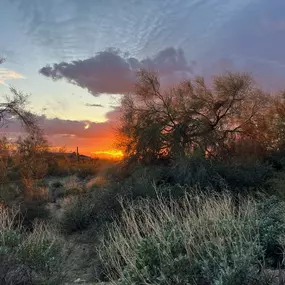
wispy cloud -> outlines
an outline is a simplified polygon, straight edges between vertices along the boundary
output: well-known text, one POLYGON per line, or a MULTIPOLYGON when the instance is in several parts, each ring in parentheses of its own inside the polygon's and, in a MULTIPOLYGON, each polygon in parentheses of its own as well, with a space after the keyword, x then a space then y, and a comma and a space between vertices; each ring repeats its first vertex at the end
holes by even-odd
POLYGON ((97 107, 102 108, 105 107, 101 104, 94 104, 86 103, 85 106, 92 107, 97 107))
POLYGON ((7 85, 6 82, 7 80, 16 79, 21 79, 25 78, 24 76, 12 70, 11 70, 4 68, 0 68, 0 84, 7 85))

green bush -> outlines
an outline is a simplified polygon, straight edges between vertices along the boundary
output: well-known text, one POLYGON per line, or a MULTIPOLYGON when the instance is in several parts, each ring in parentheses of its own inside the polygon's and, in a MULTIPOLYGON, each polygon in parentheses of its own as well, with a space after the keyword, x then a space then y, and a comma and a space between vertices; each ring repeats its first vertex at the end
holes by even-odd
POLYGON ((232 199, 226 195, 218 197, 195 196, 188 194, 180 201, 167 201, 161 198, 157 201, 144 199, 124 209, 124 213, 121 221, 116 223, 110 231, 109 236, 104 239, 99 250, 102 262, 105 266, 105 274, 116 284, 245 284, 249 284, 257 275, 259 264, 262 259, 262 247, 258 238, 258 222, 252 201, 244 201, 237 216, 232 199))
POLYGON ((33 278, 32 273, 29 267, 22 264, 21 264, 13 254, 9 254, 9 256, 6 254, 0 254, 0 285, 31 285, 35 284, 33 278))
POLYGON ((200 157, 193 156, 185 159, 174 162, 168 174, 168 179, 172 185, 176 183, 183 185, 194 186, 199 185, 202 189, 211 188, 217 191, 222 190, 226 188, 235 192, 237 191, 242 192, 246 191, 247 192, 255 191, 261 188, 267 180, 273 176, 273 168, 265 164, 246 164, 248 165, 225 164, 214 160, 210 160, 200 157))
POLYGON ((264 187, 266 191, 268 194, 277 196, 281 199, 284 200, 285 198, 285 172, 283 171, 277 171, 279 172, 275 172, 273 176, 266 181, 264 187))
MULTIPOLYGON (((266 164, 262 164, 258 163, 241 165, 242 164, 226 164, 216 160, 211 159, 207 159, 202 156, 193 156, 173 161, 168 165, 151 165, 145 166, 136 164, 128 174, 124 178, 117 182, 132 199, 143 197, 151 197, 155 198, 157 194, 154 190, 154 186, 158 186, 164 193, 173 197, 180 197, 183 193, 178 186, 197 187, 206 191, 218 191, 222 192, 226 189, 236 194, 252 194, 258 192, 273 176, 274 172, 272 167, 266 164), (162 190, 167 188, 168 193, 162 190)), ((113 178, 111 174, 110 179, 113 178)))
POLYGON ((280 171, 284 171, 285 167, 285 153, 284 148, 283 150, 277 151, 273 151, 265 156, 263 160, 264 162, 265 163, 272 166, 275 170, 280 171))
POLYGON ((264 185, 267 180, 273 176, 273 171, 272 167, 265 164, 241 165, 230 165, 218 164, 215 170, 226 182, 230 189, 241 192, 245 191, 249 192, 253 190, 260 190, 264 185))
POLYGON ((165 179, 167 178, 166 173, 166 168, 157 166, 137 166, 133 171, 130 177, 129 177, 122 183, 122 187, 127 190, 129 190, 129 193, 133 199, 140 197, 155 197, 156 193, 153 191, 154 189, 153 185, 162 184, 166 182, 165 179))
POLYGON ((281 201, 275 197, 268 197, 260 201, 257 205, 259 224, 259 228, 261 243, 265 252, 265 257, 267 262, 269 266, 278 267, 283 266, 284 251, 285 231, 285 202, 281 201))
POLYGON ((169 171, 169 180, 171 184, 178 184, 183 185, 194 186, 198 185, 202 188, 210 187, 214 187, 218 186, 218 184, 222 182, 221 178, 217 172, 216 173, 213 166, 213 162, 202 157, 196 156, 192 156, 194 157, 185 158, 174 162, 171 167, 169 171))
POLYGON ((27 199, 23 201, 20 205, 20 211, 19 213, 22 219, 22 223, 25 228, 31 229, 33 228, 33 224, 36 219, 47 220, 49 216, 49 212, 47 208, 46 207, 46 199, 42 199, 38 198, 40 199, 27 199))
POLYGON ((57 219, 57 223, 64 232, 68 233, 85 230, 87 228, 91 225, 100 227, 99 226, 109 221, 112 221, 114 216, 118 216, 120 214, 121 208, 119 201, 121 194, 121 188, 113 186, 105 189, 95 189, 94 191, 89 193, 85 193, 80 196, 74 196, 66 197, 63 201, 61 206, 62 208, 62 215, 57 219))
POLYGON ((61 261, 60 254, 64 246, 62 241, 52 229, 47 225, 41 222, 35 222, 34 229, 30 234, 28 234, 22 242, 17 252, 18 257, 23 263, 27 265, 34 270, 42 272, 46 274, 51 275, 59 268, 61 261))
POLYGON ((283 255, 283 251, 285 233, 284 204, 274 198, 267 200, 261 200, 257 203, 250 199, 242 199, 237 207, 231 195, 214 193, 205 195, 188 189, 188 193, 180 200, 169 200, 159 197, 155 200, 149 199, 142 199, 123 207, 123 214, 120 220, 117 220, 102 239, 99 248, 100 258, 105 276, 114 284, 195 284, 199 285, 210 284, 232 285, 273 284, 267 283, 266 266, 281 267, 280 259, 283 255), (276 253, 276 244, 281 252, 281 256, 276 253))
POLYGON ((62 240, 53 228, 42 222, 36 221, 34 223, 32 232, 27 231, 18 220, 19 214, 18 210, 11 210, 0 206, 0 274, 0 284, 59 284, 60 280, 63 280, 63 270, 62 266, 65 259, 66 253, 64 244, 62 240))
POLYGON ((86 229, 89 225, 93 222, 95 214, 95 206, 90 199, 85 196, 71 196, 66 198, 65 198, 62 204, 62 214, 57 221, 61 229, 66 232, 69 233, 86 229))

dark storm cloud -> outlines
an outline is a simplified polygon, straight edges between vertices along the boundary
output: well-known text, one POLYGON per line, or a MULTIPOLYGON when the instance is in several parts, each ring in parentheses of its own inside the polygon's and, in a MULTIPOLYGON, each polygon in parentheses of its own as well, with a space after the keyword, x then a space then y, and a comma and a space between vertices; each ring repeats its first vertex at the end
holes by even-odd
POLYGON ((101 93, 118 94, 126 93, 132 91, 134 86, 137 71, 142 68, 159 72, 160 76, 164 76, 168 77, 172 75, 184 76, 192 72, 190 64, 187 61, 182 50, 170 47, 160 51, 154 57, 141 60, 124 55, 117 50, 113 49, 109 49, 105 51, 100 52, 93 57, 84 60, 80 60, 69 62, 62 62, 53 64, 52 66, 48 65, 40 69, 39 73, 54 80, 65 79, 71 83, 87 89, 92 94, 97 96, 101 93))

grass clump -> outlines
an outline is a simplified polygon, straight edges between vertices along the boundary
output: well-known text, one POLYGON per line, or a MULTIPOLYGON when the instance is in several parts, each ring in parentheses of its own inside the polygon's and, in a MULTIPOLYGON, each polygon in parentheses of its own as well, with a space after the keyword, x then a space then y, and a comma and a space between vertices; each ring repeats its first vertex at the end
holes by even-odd
POLYGON ((70 196, 65 198, 61 204, 61 215, 55 219, 61 230, 67 233, 70 233, 87 229, 91 225, 96 227, 104 223, 112 220, 114 216, 119 214, 121 210, 121 207, 119 203, 120 189, 113 187, 108 188, 96 189, 88 193, 85 193, 79 196, 70 196))
POLYGON ((70 233, 86 229, 92 222, 94 220, 95 212, 95 205, 85 196, 72 196, 65 198, 61 205, 62 209, 62 214, 58 217, 57 222, 61 229, 65 232, 70 233))
POLYGON ((0 260, 1 284, 59 284, 63 278, 63 270, 62 266, 65 256, 65 248, 63 241, 53 228, 42 222, 36 221, 34 223, 32 232, 28 231, 22 226, 18 210, 0 207, 0 260))
POLYGON ((238 207, 230 194, 209 195, 190 193, 188 188, 188 192, 181 200, 159 198, 158 200, 144 199, 131 203, 127 206, 123 205, 123 214, 120 220, 116 221, 103 239, 99 247, 100 257, 104 274, 114 284, 199 284, 229 284, 233 285, 248 284, 264 284, 265 276, 261 274, 267 263, 268 253, 271 249, 267 246, 284 239, 285 231, 272 232, 271 223, 266 224, 261 213, 266 208, 250 199, 241 199, 238 207))
POLYGON ((264 251, 266 260, 268 266, 275 268, 280 266, 284 267, 283 261, 284 257, 285 217, 285 202, 281 200, 274 196, 264 199, 257 203, 258 214, 259 224, 259 229, 260 239, 263 246, 264 251))

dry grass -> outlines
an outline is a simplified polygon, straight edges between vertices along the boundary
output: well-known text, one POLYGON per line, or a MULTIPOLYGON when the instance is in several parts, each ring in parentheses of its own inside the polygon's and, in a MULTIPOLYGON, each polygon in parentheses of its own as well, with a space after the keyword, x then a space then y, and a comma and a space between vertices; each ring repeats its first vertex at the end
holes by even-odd
POLYGON ((106 177, 102 175, 101 175, 99 176, 98 176, 89 180, 86 184, 86 186, 89 190, 90 189, 94 187, 103 187, 107 185, 109 183, 106 177))
POLYGON ((137 203, 123 204, 123 212, 122 219, 114 223, 99 246, 99 252, 105 273, 113 284, 229 284, 233 285, 248 284, 262 284, 259 278, 258 271, 263 265, 263 250, 259 238, 259 228, 256 203, 250 199, 243 199, 237 211, 233 198, 227 194, 216 196, 207 196, 201 193, 187 193, 181 201, 167 200, 160 198, 158 200, 142 199, 137 203))
POLYGON ((66 246, 63 240, 53 227, 44 222, 38 221, 33 222, 33 232, 26 232, 21 223, 20 213, 17 208, 12 209, 2 206, 0 208, 0 259, 1 257, 0 271, 3 275, 0 284, 62 284, 60 283, 53 283, 63 280, 63 270, 64 260, 66 256, 66 246), (21 281, 25 283, 16 283, 21 281))

